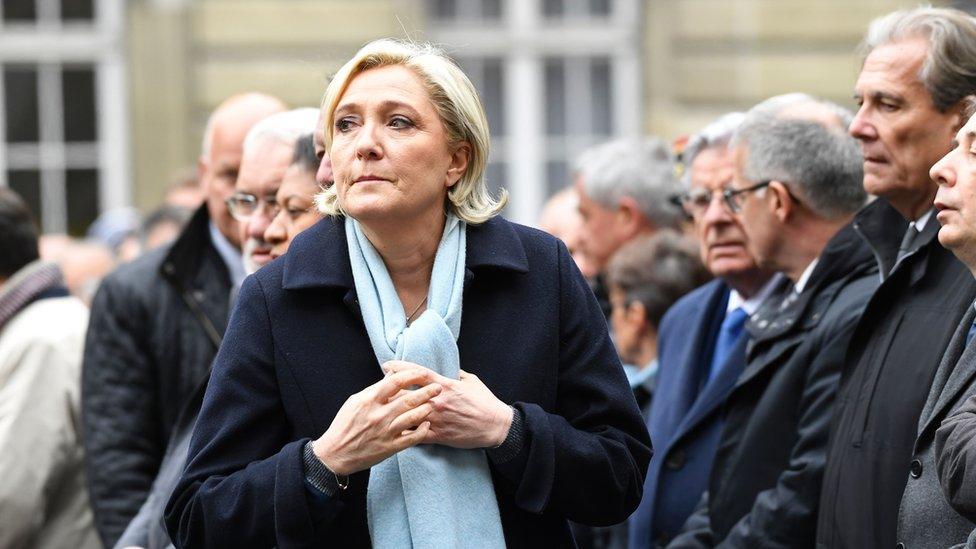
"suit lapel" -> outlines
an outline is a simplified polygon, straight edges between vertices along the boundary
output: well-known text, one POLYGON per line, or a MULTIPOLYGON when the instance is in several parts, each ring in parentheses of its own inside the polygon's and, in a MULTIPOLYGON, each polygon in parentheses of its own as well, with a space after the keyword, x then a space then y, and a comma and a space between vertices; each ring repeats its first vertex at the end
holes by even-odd
POLYGON ((976 317, 976 309, 970 306, 960 322, 944 354, 937 371, 920 418, 918 434, 920 438, 941 414, 945 407, 954 402, 957 393, 965 387, 976 372, 976 346, 966 344, 966 340, 970 327, 976 317))
POLYGON ((679 436, 689 431, 718 408, 723 405, 730 389, 735 383, 741 372, 745 362, 745 349, 748 342, 748 335, 744 330, 732 351, 722 366, 719 374, 708 382, 695 401, 676 432, 679 436))

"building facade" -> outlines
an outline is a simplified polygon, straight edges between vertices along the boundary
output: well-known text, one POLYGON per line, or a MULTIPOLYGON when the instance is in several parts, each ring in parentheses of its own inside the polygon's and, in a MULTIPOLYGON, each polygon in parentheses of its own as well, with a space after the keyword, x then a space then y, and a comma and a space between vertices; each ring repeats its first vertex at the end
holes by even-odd
POLYGON ((377 37, 392 36, 439 43, 457 59, 481 92, 494 136, 487 181, 494 187, 505 187, 512 195, 507 217, 531 224, 545 198, 570 182, 574 158, 589 145, 612 138, 652 134, 671 139, 694 130, 724 111, 745 108, 777 92, 804 91, 852 106, 851 91, 861 61, 854 50, 872 17, 915 2, 896 0, 427 0, 3 0, 0 9, 0 185, 10 185, 24 195, 38 214, 45 231, 79 234, 99 212, 131 204, 146 212, 158 204, 176 175, 195 165, 207 113, 225 97, 246 90, 268 91, 294 106, 318 105, 330 74, 362 44, 377 37))

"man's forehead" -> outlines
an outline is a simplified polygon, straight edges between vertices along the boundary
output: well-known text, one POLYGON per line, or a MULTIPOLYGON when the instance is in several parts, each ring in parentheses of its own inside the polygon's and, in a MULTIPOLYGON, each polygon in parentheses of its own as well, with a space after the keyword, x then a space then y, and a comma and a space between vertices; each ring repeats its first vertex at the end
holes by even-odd
POLYGON ((928 45, 925 39, 910 39, 878 46, 868 54, 863 64, 855 86, 856 93, 861 96, 886 92, 890 93, 913 88, 925 89, 919 78, 919 73, 926 54, 928 45))

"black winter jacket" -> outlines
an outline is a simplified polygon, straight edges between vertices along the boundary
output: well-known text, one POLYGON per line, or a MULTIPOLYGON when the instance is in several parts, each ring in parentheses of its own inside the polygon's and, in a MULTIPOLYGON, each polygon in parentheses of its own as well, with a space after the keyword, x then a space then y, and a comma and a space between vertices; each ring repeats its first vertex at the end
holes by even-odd
POLYGON ((976 283, 968 269, 937 241, 939 223, 933 215, 915 241, 912 253, 891 269, 908 222, 881 197, 857 214, 854 226, 872 248, 882 273, 890 272, 871 299, 851 339, 831 432, 822 492, 817 535, 817 547, 858 549, 895 547, 898 510, 909 473, 919 418, 941 358, 962 316, 976 297, 976 283))
POLYGON ((849 225, 837 233, 823 251, 804 290, 798 294, 788 282, 780 292, 768 298, 746 326, 751 338, 747 352, 747 364, 724 405, 725 425, 711 473, 708 491, 681 533, 668 547, 790 548, 812 547, 830 423, 849 338, 878 282, 877 268, 868 248, 849 225))
POLYGON ((227 323, 231 283, 226 266, 210 239, 208 214, 205 204, 196 212, 174 245, 153 251, 121 267, 105 278, 93 302, 84 355, 82 378, 82 412, 87 480, 97 529, 106 546, 112 547, 147 497, 167 446, 167 441, 185 402, 207 375, 227 323))

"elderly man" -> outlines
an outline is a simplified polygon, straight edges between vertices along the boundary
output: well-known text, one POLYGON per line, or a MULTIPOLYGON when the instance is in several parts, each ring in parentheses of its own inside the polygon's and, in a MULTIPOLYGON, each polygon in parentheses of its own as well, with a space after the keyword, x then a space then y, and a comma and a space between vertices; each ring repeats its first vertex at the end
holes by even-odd
POLYGON ((680 211, 670 203, 669 198, 677 191, 672 156, 666 143, 656 137, 640 140, 618 140, 599 145, 583 153, 578 160, 574 185, 578 195, 578 210, 582 218, 582 227, 579 234, 579 246, 582 255, 598 275, 594 289, 607 316, 610 309, 603 278, 604 271, 613 254, 625 243, 642 234, 651 234, 661 228, 676 228, 680 219, 680 211))
POLYGON ((0 548, 20 547, 96 549, 101 545, 94 527, 84 479, 81 435, 76 421, 79 405, 79 375, 88 311, 81 301, 69 296, 58 266, 39 260, 37 231, 27 205, 11 190, 0 187, 0 449, 0 548))
MULTIPOLYGON (((302 108, 272 115, 258 122, 248 133, 244 141, 240 170, 234 195, 228 200, 233 216, 240 222, 241 240, 244 244, 245 266, 249 260, 254 267, 252 273, 270 261, 270 257, 264 257, 258 250, 271 246, 264 235, 277 211, 276 193, 293 159, 298 138, 311 132, 319 109, 302 108), (270 202, 260 202, 270 195, 270 202)), ((170 545, 170 540, 162 525, 163 510, 183 468, 193 430, 207 384, 209 375, 201 383, 184 408, 168 445, 167 451, 149 496, 118 542, 117 547, 144 547, 150 549, 161 549, 170 545)))
POLYGON ((831 414, 849 337, 878 281, 875 264, 867 245, 857 237, 849 222, 867 199, 862 187, 861 157, 856 143, 845 131, 852 114, 834 105, 791 94, 754 107, 734 137, 735 163, 734 183, 723 196, 746 232, 750 252, 760 266, 783 273, 786 279, 768 303, 752 317, 746 328, 751 337, 746 366, 728 397, 724 408, 725 424, 706 494, 671 547, 803 547, 814 538, 819 491, 831 414))
POLYGON ((961 123, 965 96, 976 90, 976 64, 973 49, 976 39, 976 20, 954 9, 919 8, 890 14, 872 22, 865 44, 868 52, 855 87, 860 108, 849 130, 861 143, 864 160, 864 189, 879 198, 859 213, 854 226, 873 251, 884 279, 867 307, 851 342, 832 429, 820 506, 817 542, 822 547, 895 547, 898 510, 907 479, 937 474, 914 456, 917 427, 937 368, 956 327, 976 296, 976 283, 967 268, 935 238, 941 227, 932 210, 937 186, 929 177, 929 168, 948 151, 961 123))
POLYGON ((199 168, 206 199, 173 245, 159 248, 122 267, 105 278, 93 302, 82 373, 82 412, 88 481, 97 527, 104 544, 112 547, 147 496, 166 449, 171 432, 186 401, 207 374, 226 325, 232 290, 240 285, 245 275, 239 251, 240 229, 225 205, 236 183, 245 133, 260 120, 285 108, 279 100, 261 94, 244 94, 227 99, 212 115, 207 125, 199 168))
POLYGON ((685 296, 669 310, 660 323, 658 346, 659 373, 648 426, 656 447, 646 476, 642 502, 629 521, 629 546, 636 549, 666 544, 681 528, 705 490, 722 427, 721 406, 744 365, 746 340, 743 328, 746 318, 755 311, 769 294, 774 284, 768 271, 758 268, 746 248, 746 237, 739 222, 723 204, 722 193, 732 180, 733 160, 728 144, 743 115, 739 113, 730 113, 716 120, 691 139, 685 153, 687 191, 681 195, 681 204, 693 221, 699 242, 702 262, 716 279, 685 296))
MULTIPOLYGON (((976 517, 976 492, 973 488, 972 477, 976 472, 972 459, 973 449, 968 441, 972 436, 973 399, 965 400, 976 394, 976 349, 970 343, 975 332, 976 309, 969 307, 959 323, 937 370, 919 421, 914 448, 915 456, 921 465, 914 469, 930 474, 914 475, 910 469, 898 516, 898 544, 903 547, 948 547, 964 543, 973 530, 976 517), (935 473, 937 460, 942 480, 935 473)), ((976 164, 973 160, 976 143, 976 119, 971 118, 957 135, 957 147, 934 166, 930 173, 939 186, 935 201, 938 221, 942 224, 938 234, 938 240, 976 275, 976 164)), ((976 56, 976 42, 971 53, 976 56)))

